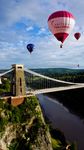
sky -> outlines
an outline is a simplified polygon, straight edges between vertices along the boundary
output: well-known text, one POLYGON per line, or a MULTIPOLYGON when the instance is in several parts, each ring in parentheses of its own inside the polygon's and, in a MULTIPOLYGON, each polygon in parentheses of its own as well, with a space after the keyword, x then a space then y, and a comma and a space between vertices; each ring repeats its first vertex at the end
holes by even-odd
POLYGON ((84 68, 84 1, 82 0, 79 1, 75 0, 0 0, 0 69, 2 69, 11 68, 12 64, 23 64, 25 68, 59 68, 57 67, 66 68, 78 68, 77 64, 79 64, 79 68, 84 68), (72 31, 68 37, 65 41, 63 45, 63 48, 60 48, 60 43, 49 30, 47 21, 49 16, 49 15, 58 10, 65 10, 70 12, 74 15, 75 19, 75 25, 72 31), (34 50, 31 55, 28 51, 26 47, 28 43, 33 43, 34 45, 34 50), (74 33, 76 32, 80 32, 81 36, 79 40, 74 39, 74 33))

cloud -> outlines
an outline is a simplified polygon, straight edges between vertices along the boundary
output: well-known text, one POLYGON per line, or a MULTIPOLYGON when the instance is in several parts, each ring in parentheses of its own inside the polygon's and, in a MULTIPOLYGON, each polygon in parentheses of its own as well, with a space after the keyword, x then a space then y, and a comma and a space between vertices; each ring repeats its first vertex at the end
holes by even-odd
POLYGON ((31 68, 36 67, 50 67, 65 66, 69 66, 73 64, 80 63, 83 67, 84 63, 84 26, 83 28, 84 21, 83 17, 84 11, 84 2, 75 0, 74 1, 60 0, 55 0, 51 1, 47 0, 30 0, 32 1, 24 0, 0 0, 0 66, 2 65, 7 67, 13 63, 22 63, 31 68), (71 12, 75 16, 76 24, 72 32, 69 37, 65 40, 64 45, 62 49, 59 48, 60 43, 52 34, 49 30, 48 28, 47 21, 49 15, 55 11, 60 10, 62 10, 65 9, 71 12), (27 50, 26 45, 31 42, 34 43, 35 47, 34 52, 30 55, 27 50), (73 34, 78 31, 82 32, 81 33, 81 37, 78 42, 75 39, 73 34))
POLYGON ((9 1, 3 0, 0 1, 0 6, 1 14, 0 12, 1 25, 4 25, 5 22, 5 26, 7 25, 9 26, 19 21, 23 18, 25 18, 29 20, 29 19, 37 23, 38 25, 40 20, 40 22, 42 22, 41 19, 43 19, 44 21, 43 16, 45 16, 46 12, 45 14, 45 7, 43 4, 41 5, 42 2, 38 1, 40 0, 33 1, 35 0, 27 1, 29 0, 20 1, 17 3, 16 1, 12 0, 7 0, 9 1))
POLYGON ((30 31, 34 29, 33 26, 30 26, 26 28, 26 31, 30 31))
POLYGON ((38 32, 38 35, 45 34, 46 33, 46 29, 45 28, 41 28, 38 32))
MULTIPOLYGON (((81 27, 80 20, 83 26, 84 22, 83 18, 84 10, 84 2, 82 1, 78 1, 78 3, 76 6, 77 1, 76 0, 72 1, 62 0, 55 0, 51 1, 47 0, 43 1, 44 0, 38 1, 40 0, 30 0, 32 1, 24 0, 19 1, 11 0, 1 0, 0 3, 0 19, 1 21, 0 25, 1 27, 10 26, 20 21, 24 18, 29 22, 30 19, 32 25, 35 24, 36 24, 40 27, 46 27, 47 25, 47 19, 49 15, 53 12, 57 10, 60 10, 65 9, 73 13, 76 19, 76 24, 81 27)), ((29 26, 28 24, 27 22, 27 26, 29 26)))

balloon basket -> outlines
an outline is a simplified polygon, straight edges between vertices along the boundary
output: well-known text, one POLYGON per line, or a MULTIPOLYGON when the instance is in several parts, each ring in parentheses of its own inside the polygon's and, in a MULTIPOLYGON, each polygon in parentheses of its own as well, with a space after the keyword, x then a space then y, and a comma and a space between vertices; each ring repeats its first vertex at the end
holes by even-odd
POLYGON ((60 47, 61 48, 64 46, 61 44, 60 47))

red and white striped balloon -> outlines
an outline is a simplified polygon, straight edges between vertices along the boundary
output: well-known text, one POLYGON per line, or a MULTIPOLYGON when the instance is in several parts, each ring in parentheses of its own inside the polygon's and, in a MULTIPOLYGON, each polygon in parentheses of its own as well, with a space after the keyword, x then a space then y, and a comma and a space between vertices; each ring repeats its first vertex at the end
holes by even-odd
POLYGON ((66 11, 57 11, 53 13, 49 16, 48 21, 48 25, 50 30, 54 35, 57 39, 57 40, 62 42, 63 43, 68 36, 69 34, 72 30, 75 24, 75 20, 74 17, 70 12, 66 11))

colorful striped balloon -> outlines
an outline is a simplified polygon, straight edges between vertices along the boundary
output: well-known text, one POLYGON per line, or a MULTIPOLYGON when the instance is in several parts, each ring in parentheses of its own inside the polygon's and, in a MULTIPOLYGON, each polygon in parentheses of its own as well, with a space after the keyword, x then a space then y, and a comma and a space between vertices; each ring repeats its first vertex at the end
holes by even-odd
POLYGON ((57 40, 62 42, 63 43, 68 36, 69 34, 72 30, 75 24, 75 18, 74 17, 70 12, 66 11, 57 11, 53 13, 49 16, 48 21, 48 25, 50 30, 54 35, 57 39, 57 40))

